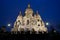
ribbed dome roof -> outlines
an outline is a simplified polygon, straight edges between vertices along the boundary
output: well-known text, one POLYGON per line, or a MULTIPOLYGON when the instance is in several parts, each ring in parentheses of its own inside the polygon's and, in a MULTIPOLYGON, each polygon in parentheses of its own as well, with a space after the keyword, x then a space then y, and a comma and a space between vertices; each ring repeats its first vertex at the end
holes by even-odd
POLYGON ((30 4, 28 4, 28 9, 27 7, 25 13, 33 13, 33 11, 30 7, 30 4))

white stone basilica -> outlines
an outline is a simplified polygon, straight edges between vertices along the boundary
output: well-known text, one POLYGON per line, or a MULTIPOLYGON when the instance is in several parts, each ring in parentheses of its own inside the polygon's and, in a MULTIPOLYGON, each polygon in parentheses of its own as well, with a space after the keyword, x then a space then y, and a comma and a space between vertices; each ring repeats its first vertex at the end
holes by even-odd
POLYGON ((36 11, 36 14, 32 14, 34 13, 32 9, 30 8, 30 4, 28 4, 28 8, 25 10, 25 14, 26 15, 22 16, 21 10, 14 24, 14 26, 11 31, 29 31, 27 30, 32 31, 33 30, 37 32, 39 31, 42 32, 47 32, 47 28, 46 28, 44 23, 42 19, 41 18, 41 17, 38 13, 38 11, 36 11))

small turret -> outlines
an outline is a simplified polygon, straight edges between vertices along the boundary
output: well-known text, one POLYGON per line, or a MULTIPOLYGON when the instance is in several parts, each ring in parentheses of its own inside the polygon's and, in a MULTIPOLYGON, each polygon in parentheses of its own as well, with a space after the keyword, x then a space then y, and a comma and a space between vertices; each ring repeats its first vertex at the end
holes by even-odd
POLYGON ((21 11, 19 13, 20 16, 22 16, 21 11))
POLYGON ((38 9, 36 12, 36 16, 40 15, 38 13, 38 9))

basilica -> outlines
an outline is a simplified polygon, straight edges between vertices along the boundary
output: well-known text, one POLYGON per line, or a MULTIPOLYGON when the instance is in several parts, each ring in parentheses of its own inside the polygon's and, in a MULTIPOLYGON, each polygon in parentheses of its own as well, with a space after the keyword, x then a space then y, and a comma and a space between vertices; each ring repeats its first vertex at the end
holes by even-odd
POLYGON ((28 4, 28 7, 26 9, 24 14, 26 15, 22 16, 22 12, 20 11, 18 16, 15 22, 14 21, 14 25, 11 31, 17 31, 15 32, 20 31, 18 32, 23 31, 32 31, 33 30, 37 32, 39 31, 40 32, 47 32, 47 27, 45 27, 45 25, 42 19, 41 20, 41 16, 40 16, 38 11, 35 12, 37 13, 34 13, 30 6, 30 4, 28 4))

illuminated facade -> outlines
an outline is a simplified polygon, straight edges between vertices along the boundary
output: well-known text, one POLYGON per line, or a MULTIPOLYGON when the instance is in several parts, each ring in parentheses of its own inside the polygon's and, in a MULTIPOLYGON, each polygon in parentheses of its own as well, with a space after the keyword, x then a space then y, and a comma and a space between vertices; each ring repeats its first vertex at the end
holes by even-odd
POLYGON ((14 24, 14 26, 11 31, 28 31, 26 30, 32 31, 33 30, 37 32, 39 31, 42 32, 47 32, 47 28, 46 28, 44 23, 42 19, 41 18, 41 17, 38 13, 38 11, 36 11, 36 14, 32 14, 34 13, 32 9, 31 9, 29 4, 28 3, 28 7, 25 11, 25 15, 23 17, 21 11, 20 12, 14 24))

